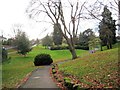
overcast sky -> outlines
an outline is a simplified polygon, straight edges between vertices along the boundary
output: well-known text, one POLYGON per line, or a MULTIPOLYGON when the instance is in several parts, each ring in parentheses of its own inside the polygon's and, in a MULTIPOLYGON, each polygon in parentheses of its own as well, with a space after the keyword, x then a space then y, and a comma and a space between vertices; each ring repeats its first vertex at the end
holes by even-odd
MULTIPOLYGON (((31 0, 0 0, 0 35, 2 35, 2 34, 6 37, 13 37, 13 29, 14 25, 19 24, 23 25, 22 26, 23 31, 25 31, 31 40, 32 39, 41 38, 43 37, 50 32, 52 32, 52 27, 54 27, 46 23, 37 23, 33 20, 29 19, 27 14, 25 12, 26 8, 28 7, 29 3, 31 0), (49 30, 45 32, 43 32, 47 27, 49 30)), ((96 28, 97 26, 96 27, 95 21, 89 22, 87 20, 83 22, 82 21, 80 28, 82 31, 87 29, 88 28, 96 28)))
POLYGON ((29 19, 25 12, 26 9, 29 4, 29 2, 32 0, 0 0, 0 28, 1 32, 0 33, 3 32, 3 35, 7 36, 12 37, 13 33, 13 26, 16 24, 22 24, 23 26, 24 31, 27 32, 28 36, 31 38, 35 38, 37 37, 39 32, 36 25, 34 25, 34 21, 29 20, 29 19))

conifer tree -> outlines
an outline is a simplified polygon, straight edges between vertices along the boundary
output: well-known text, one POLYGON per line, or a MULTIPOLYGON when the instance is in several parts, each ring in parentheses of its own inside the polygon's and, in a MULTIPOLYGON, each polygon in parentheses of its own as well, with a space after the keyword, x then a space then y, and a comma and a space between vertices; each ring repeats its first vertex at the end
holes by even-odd
POLYGON ((63 36, 61 32, 62 31, 58 29, 61 29, 60 23, 59 25, 54 24, 54 28, 53 37, 53 41, 55 45, 61 45, 62 44, 63 36), (58 28, 58 26, 59 26, 59 27, 58 28))
POLYGON ((99 33, 102 45, 106 45, 108 49, 111 48, 112 48, 112 44, 115 44, 116 42, 116 30, 115 19, 114 21, 111 15, 112 15, 112 14, 108 8, 107 7, 106 5, 104 8, 104 12, 103 10, 102 15, 103 18, 101 22, 100 21, 99 29, 99 33))

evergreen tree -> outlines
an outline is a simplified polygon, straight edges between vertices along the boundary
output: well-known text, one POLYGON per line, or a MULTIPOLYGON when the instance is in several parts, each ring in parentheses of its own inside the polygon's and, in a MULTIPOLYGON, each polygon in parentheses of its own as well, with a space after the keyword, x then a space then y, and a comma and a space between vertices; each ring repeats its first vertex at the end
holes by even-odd
POLYGON ((53 44, 52 37, 48 35, 46 35, 42 40, 42 45, 46 47, 45 48, 52 45, 53 44))
POLYGON ((26 55, 30 50, 31 52, 30 43, 30 42, 25 32, 23 32, 19 30, 18 30, 17 34, 15 38, 15 45, 17 46, 18 52, 19 53, 23 55, 26 55))
POLYGON ((112 14, 108 8, 107 7, 106 5, 104 8, 104 12, 103 10, 102 15, 103 18, 101 22, 100 21, 99 29, 99 33, 102 45, 107 45, 108 50, 110 48, 112 48, 112 44, 115 44, 116 42, 116 29, 115 20, 113 20, 111 14, 112 16, 112 14))
POLYGON ((93 31, 91 30, 93 29, 88 29, 86 30, 82 33, 80 33, 79 38, 79 43, 82 47, 83 46, 89 47, 89 43, 88 43, 91 38, 94 37, 95 37, 95 35, 93 31))
POLYGON ((62 44, 63 36, 61 30, 58 29, 61 29, 60 23, 59 25, 55 24, 54 23, 54 28, 53 37, 53 41, 55 45, 61 45, 62 44), (59 26, 59 27, 58 28, 58 26, 59 26))

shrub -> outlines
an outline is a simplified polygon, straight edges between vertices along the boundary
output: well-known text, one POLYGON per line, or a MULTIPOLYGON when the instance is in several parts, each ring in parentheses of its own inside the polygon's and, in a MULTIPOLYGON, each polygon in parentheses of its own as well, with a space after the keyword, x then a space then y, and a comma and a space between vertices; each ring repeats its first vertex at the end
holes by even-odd
MULTIPOLYGON (((62 50, 69 49, 69 47, 67 46, 53 46, 49 49, 52 50, 62 50)), ((76 49, 90 50, 89 49, 89 47, 87 46, 76 45, 75 48, 76 49)))
POLYGON ((69 49, 69 47, 67 46, 53 46, 49 49, 52 50, 62 50, 69 49))
POLYGON ((7 60, 8 56, 8 53, 6 49, 4 48, 2 48, 2 62, 6 60, 7 60))
POLYGON ((32 48, 28 48, 26 49, 18 50, 18 54, 26 55, 28 52, 32 51, 32 48))
POLYGON ((78 49, 89 50, 89 47, 88 46, 84 46, 79 45, 75 46, 75 49, 78 49))
POLYGON ((64 78, 64 82, 65 86, 69 89, 67 90, 73 90, 73 87, 74 83, 70 81, 72 80, 69 78, 64 78))
POLYGON ((50 55, 48 54, 38 54, 34 59, 34 64, 35 66, 46 65, 50 65, 53 61, 50 55))

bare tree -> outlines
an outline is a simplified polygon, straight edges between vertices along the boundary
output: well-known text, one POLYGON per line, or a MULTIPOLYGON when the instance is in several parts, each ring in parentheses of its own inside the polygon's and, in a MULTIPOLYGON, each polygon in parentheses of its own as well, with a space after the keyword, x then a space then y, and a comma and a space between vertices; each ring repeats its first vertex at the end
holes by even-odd
POLYGON ((119 12, 118 17, 118 27, 119 25, 118 30, 118 34, 120 37, 120 0, 118 0, 118 8, 119 12))
POLYGON ((45 13, 51 20, 54 26, 55 23, 58 27, 59 28, 59 24, 63 25, 62 26, 62 27, 63 28, 58 30, 61 30, 63 36, 66 40, 69 47, 69 51, 70 51, 72 55, 72 59, 78 58, 77 57, 77 55, 75 49, 75 38, 77 37, 79 25, 80 24, 80 20, 84 6, 86 2, 83 2, 81 5, 79 1, 72 3, 71 1, 67 1, 69 2, 70 13, 71 14, 67 16, 70 17, 70 21, 68 22, 69 21, 65 19, 64 9, 63 2, 60 0, 48 0, 47 2, 43 2, 39 0, 32 0, 32 1, 30 6, 31 7, 27 9, 27 13, 29 14, 30 18, 37 16, 35 15, 40 15, 41 13, 45 13), (35 5, 36 4, 37 6, 31 9, 30 8, 35 5))

